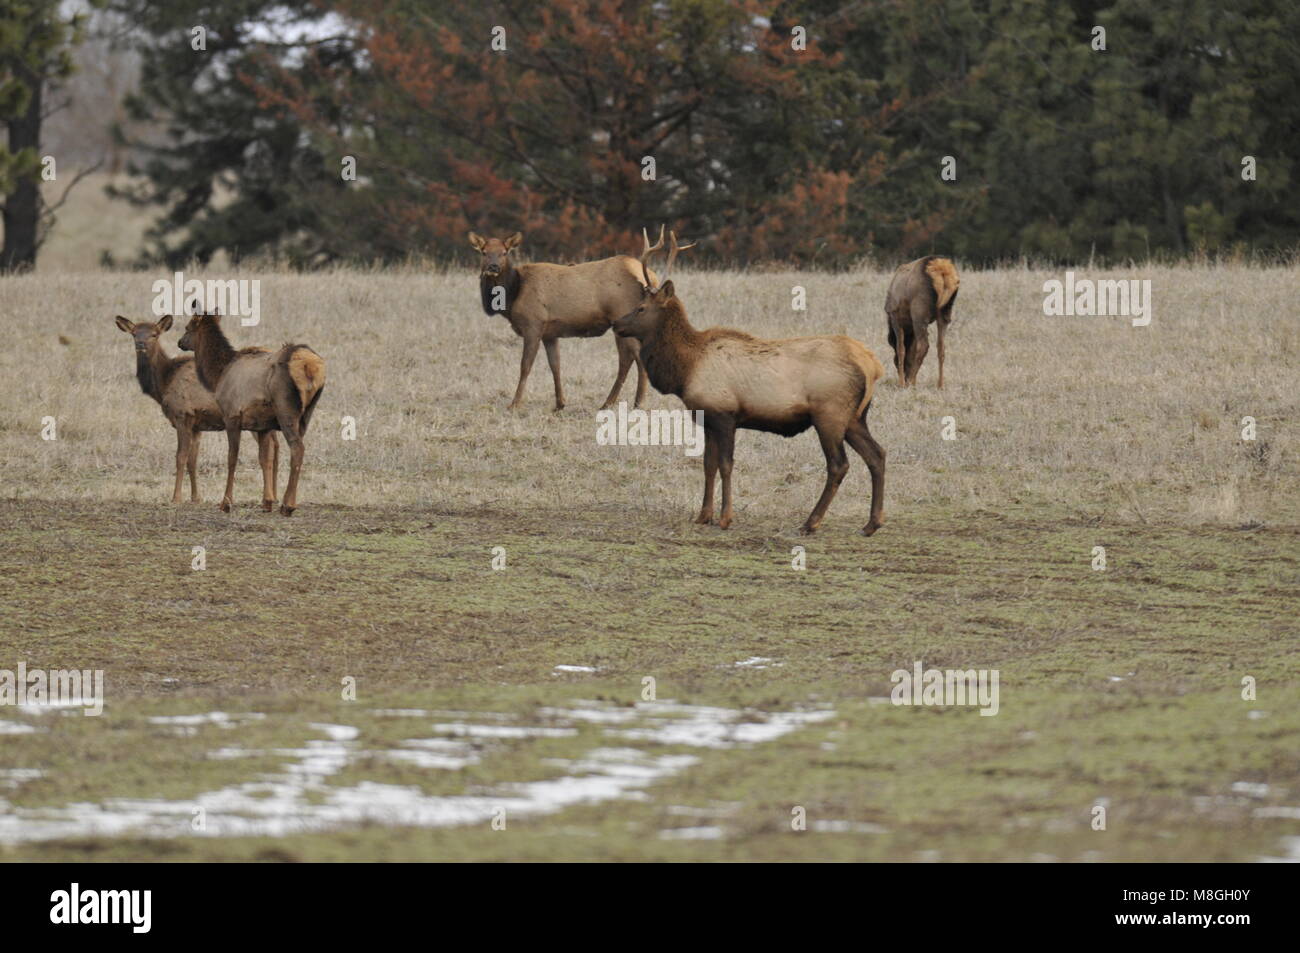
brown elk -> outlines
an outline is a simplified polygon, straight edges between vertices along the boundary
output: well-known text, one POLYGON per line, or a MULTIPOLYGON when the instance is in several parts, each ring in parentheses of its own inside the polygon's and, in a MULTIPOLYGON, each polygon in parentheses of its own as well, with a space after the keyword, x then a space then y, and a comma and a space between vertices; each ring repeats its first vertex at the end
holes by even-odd
MULTIPOLYGON (((733 520, 731 479, 735 431, 740 428, 793 436, 814 426, 827 461, 827 478, 822 494, 800 530, 806 534, 816 531, 849 467, 845 441, 865 460, 872 477, 870 520, 861 532, 869 536, 883 524, 885 451, 870 435, 866 419, 875 384, 884 374, 883 366, 863 344, 844 335, 765 340, 730 328, 694 329, 669 280, 656 290, 648 276, 640 305, 614 323, 615 334, 636 338, 651 382, 657 390, 680 397, 689 410, 703 410, 705 490, 697 523, 708 524, 713 518, 715 477, 722 472, 722 510, 718 525, 726 530, 733 520)), ((664 276, 667 280, 677 248, 674 235, 664 276)))
POLYGON ((951 320, 952 307, 959 289, 959 277, 951 260, 941 256, 928 256, 903 265, 896 270, 888 290, 885 308, 888 321, 888 340, 894 351, 899 387, 914 385, 922 362, 929 348, 928 325, 938 321, 939 389, 944 387, 945 333, 951 320))
MULTIPOLYGON (((287 344, 277 351, 253 347, 236 351, 220 328, 220 315, 196 315, 191 318, 178 346, 194 352, 199 381, 214 393, 228 439, 227 483, 220 509, 228 512, 232 506, 234 481, 242 430, 258 433, 260 449, 268 438, 273 449, 275 430, 282 432, 290 449, 290 474, 280 511, 285 517, 292 514, 297 504, 297 490, 304 453, 304 435, 324 387, 326 362, 306 345, 287 344)), ((268 460, 259 452, 264 482, 262 509, 271 511, 274 501, 274 473, 268 482, 268 460)))
POLYGON ((188 470, 192 502, 199 502, 196 469, 201 432, 224 430, 224 425, 214 395, 199 382, 192 356, 187 355, 169 356, 162 347, 160 336, 172 326, 173 316, 165 315, 157 322, 133 322, 119 314, 115 319, 116 326, 132 336, 136 357, 136 375, 142 391, 157 402, 176 432, 177 440, 173 503, 181 503, 183 476, 188 470))
MULTIPOLYGON (((512 264, 509 253, 523 241, 519 231, 504 240, 480 236, 470 231, 469 242, 481 254, 480 287, 482 307, 487 315, 503 314, 524 342, 517 387, 508 409, 516 409, 522 404, 526 383, 540 345, 544 346, 553 379, 556 411, 565 407, 560 368, 559 337, 599 337, 609 330, 612 322, 640 302, 642 269, 638 259, 622 255, 587 263, 564 266, 550 263, 512 264)), ((617 338, 618 374, 602 408, 614 406, 632 363, 637 364, 638 376, 634 406, 643 405, 648 381, 633 338, 617 338)))

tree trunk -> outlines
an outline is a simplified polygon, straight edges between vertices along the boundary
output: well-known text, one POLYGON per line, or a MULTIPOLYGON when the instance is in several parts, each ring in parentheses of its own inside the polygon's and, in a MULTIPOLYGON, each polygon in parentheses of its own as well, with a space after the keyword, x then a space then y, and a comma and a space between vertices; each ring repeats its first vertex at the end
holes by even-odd
MULTIPOLYGON (((3 215, 4 243, 0 256, 0 272, 29 270, 35 266, 40 205, 39 179, 25 176, 17 179, 11 192, 6 196, 3 215)), ((8 121, 8 144, 12 155, 24 149, 39 150, 43 84, 43 78, 35 76, 25 76, 24 81, 31 90, 31 99, 25 115, 8 121)))

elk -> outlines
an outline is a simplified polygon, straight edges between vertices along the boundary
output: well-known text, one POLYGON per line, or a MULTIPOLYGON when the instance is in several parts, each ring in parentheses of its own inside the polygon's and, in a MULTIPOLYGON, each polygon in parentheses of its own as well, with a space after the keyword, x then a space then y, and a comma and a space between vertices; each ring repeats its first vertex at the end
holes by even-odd
POLYGON ((183 476, 188 470, 192 502, 200 502, 196 471, 201 432, 223 430, 224 425, 214 396, 199 382, 192 357, 188 355, 168 356, 162 346, 160 336, 173 325, 173 316, 165 315, 157 322, 134 322, 118 314, 115 318, 116 326, 132 336, 136 355, 136 375, 142 392, 156 401, 175 430, 177 438, 174 492, 172 502, 181 503, 183 476))
MULTIPOLYGON (((517 388, 508 409, 515 410, 522 405, 526 383, 540 345, 544 346, 553 379, 556 411, 565 406, 560 367, 559 339, 565 337, 598 337, 608 331, 613 321, 637 305, 641 296, 641 263, 635 258, 623 255, 570 266, 542 262, 513 266, 509 255, 524 239, 518 231, 502 241, 469 232, 469 243, 481 254, 480 289, 483 311, 489 316, 503 314, 524 342, 517 388)), ((618 366, 617 378, 601 409, 612 407, 618 398, 631 365, 636 362, 638 375, 634 407, 642 406, 647 389, 647 375, 633 338, 617 338, 618 366)))
POLYGON ((236 351, 220 328, 220 315, 193 315, 178 346, 193 353, 199 381, 214 394, 228 440, 227 482, 220 508, 224 512, 231 510, 235 475, 242 431, 247 430, 259 434, 259 459, 263 472, 263 510, 273 510, 275 477, 262 450, 269 444, 274 449, 274 430, 282 432, 290 449, 290 474, 280 511, 283 516, 291 516, 297 505, 297 491, 304 453, 304 435, 325 383, 325 360, 304 344, 286 344, 277 351, 254 347, 236 351))
POLYGON ((914 385, 922 362, 929 348, 928 325, 938 320, 939 389, 944 387, 945 332, 951 320, 952 307, 959 289, 959 277, 951 259, 938 256, 928 256, 900 266, 895 272, 888 290, 885 308, 888 321, 888 340, 894 351, 899 387, 914 385))
POLYGON ((708 524, 713 520, 715 478, 721 472, 722 510, 718 525, 724 530, 733 523, 731 475, 736 428, 794 436, 813 426, 816 430, 826 459, 827 479, 821 495, 800 531, 809 535, 817 529, 849 468, 845 440, 865 460, 872 477, 871 517, 861 532, 870 537, 883 523, 885 451, 870 435, 866 419, 875 384, 884 374, 883 366, 863 344, 844 335, 765 340, 731 328, 694 329, 668 277, 678 248, 674 234, 662 286, 655 288, 647 271, 641 304, 613 323, 616 335, 636 338, 651 382, 658 391, 678 396, 690 411, 703 411, 705 434, 703 503, 695 523, 708 524))

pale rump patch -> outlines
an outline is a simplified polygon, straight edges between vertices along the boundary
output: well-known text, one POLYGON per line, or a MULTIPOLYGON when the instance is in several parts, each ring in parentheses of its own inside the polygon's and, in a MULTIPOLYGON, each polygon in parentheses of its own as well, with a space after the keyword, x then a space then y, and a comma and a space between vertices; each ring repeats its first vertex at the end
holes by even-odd
POLYGON ((953 263, 949 259, 943 258, 937 258, 927 263, 926 272, 932 283, 937 296, 937 306, 940 310, 947 305, 959 288, 960 280, 953 263))

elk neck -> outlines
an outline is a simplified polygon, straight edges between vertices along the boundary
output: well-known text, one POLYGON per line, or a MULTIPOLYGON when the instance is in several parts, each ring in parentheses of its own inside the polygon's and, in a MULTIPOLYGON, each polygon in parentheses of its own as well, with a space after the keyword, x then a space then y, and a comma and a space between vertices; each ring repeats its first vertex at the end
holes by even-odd
POLYGON ((137 365, 137 379, 143 392, 156 401, 161 402, 163 393, 174 369, 175 359, 166 355, 160 342, 155 338, 144 353, 136 351, 137 365))
POLYGON ((681 302, 674 298, 662 306, 661 319, 657 327, 641 344, 641 356, 651 383, 660 391, 681 397, 700 351, 703 335, 690 324, 681 302))
POLYGON ((484 312, 489 316, 504 314, 508 316, 518 296, 522 281, 522 277, 517 269, 507 260, 501 273, 493 277, 480 273, 480 282, 481 301, 484 312), (494 289, 499 286, 505 288, 505 304, 504 309, 493 308, 494 289))
POLYGON ((235 359, 237 354, 219 326, 214 321, 204 321, 197 330, 194 353, 197 374, 202 384, 209 390, 215 390, 217 384, 225 370, 235 359))

